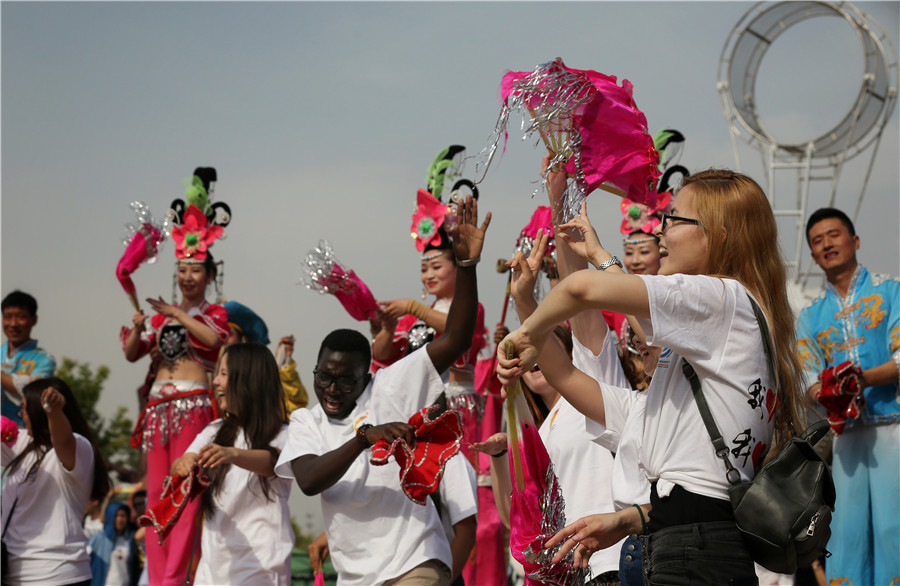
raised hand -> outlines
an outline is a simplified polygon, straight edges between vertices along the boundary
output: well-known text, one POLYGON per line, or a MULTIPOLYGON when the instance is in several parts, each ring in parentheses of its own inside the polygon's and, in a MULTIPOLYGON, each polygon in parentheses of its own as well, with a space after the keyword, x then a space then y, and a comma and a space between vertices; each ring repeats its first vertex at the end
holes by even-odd
POLYGON ((534 286, 544 257, 544 253, 549 236, 541 228, 538 233, 529 256, 525 258, 522 252, 518 251, 513 259, 506 264, 512 269, 510 287, 510 293, 517 303, 527 300, 533 300, 534 286))
POLYGON ((552 169, 548 171, 549 164, 551 159, 550 155, 544 155, 542 162, 542 175, 546 177, 546 182, 550 205, 551 208, 555 214, 559 209, 560 204, 567 187, 567 174, 559 169, 552 169))
POLYGON ((456 231, 453 241, 453 250, 457 263, 464 263, 468 261, 477 261, 480 257, 484 241, 484 237, 492 217, 491 212, 487 213, 481 226, 477 226, 477 201, 470 195, 459 203, 457 214, 457 224, 456 231))
POLYGON ((146 300, 155 311, 166 317, 174 318, 179 308, 176 306, 166 303, 161 296, 157 299, 147 298, 146 300))
POLYGON ((586 208, 586 203, 582 201, 580 215, 568 222, 559 226, 558 237, 566 242, 574 252, 589 262, 597 266, 611 258, 611 254, 604 249, 598 238, 596 231, 588 219, 586 208), (582 240, 578 241, 565 231, 570 229, 576 229, 582 234, 582 240))
POLYGON ((52 387, 49 387, 44 390, 41 396, 42 407, 48 415, 62 410, 66 403, 65 397, 58 391, 52 387))

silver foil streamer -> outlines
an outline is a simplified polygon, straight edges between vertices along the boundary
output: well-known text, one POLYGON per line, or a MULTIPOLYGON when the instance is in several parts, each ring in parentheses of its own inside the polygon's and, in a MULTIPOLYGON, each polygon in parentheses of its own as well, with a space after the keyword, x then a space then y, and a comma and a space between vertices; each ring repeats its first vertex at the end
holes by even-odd
POLYGON ((171 234, 172 224, 169 218, 165 217, 161 222, 154 218, 148 205, 141 201, 133 201, 129 205, 136 217, 136 224, 126 224, 122 240, 123 245, 127 247, 130 243, 135 233, 139 232, 144 232, 145 236, 149 233, 144 224, 148 224, 158 230, 162 236, 154 252, 148 242, 148 256, 147 263, 152 264, 156 262, 158 258, 158 254, 161 249, 163 244, 171 234))
POLYGON ((580 585, 590 579, 590 570, 573 567, 574 550, 570 551, 561 561, 555 564, 550 562, 561 546, 562 542, 551 548, 539 548, 542 544, 566 526, 565 503, 552 463, 548 468, 545 478, 547 489, 541 496, 540 507, 542 512, 541 533, 523 553, 528 562, 540 564, 540 568, 527 576, 541 584, 556 586, 565 586, 580 585))
MULTIPOLYGON (((517 110, 522 116, 521 128, 523 141, 533 137, 535 146, 541 143, 541 136, 556 136, 560 142, 550 162, 549 169, 564 165, 573 158, 576 173, 574 179, 567 187, 559 210, 554 210, 555 219, 559 222, 567 222, 579 214, 582 201, 586 198, 586 183, 580 157, 582 139, 576 124, 577 111, 596 97, 599 92, 584 73, 566 70, 560 57, 553 61, 538 65, 533 72, 514 83, 512 91, 503 105, 494 129, 488 138, 488 144, 479 155, 475 167, 476 184, 483 181, 502 138, 505 144, 510 113, 517 110)), ((547 178, 545 174, 542 178, 542 187, 546 186, 547 178)))
POLYGON ((336 258, 332 245, 326 240, 322 239, 318 243, 317 247, 310 250, 306 256, 301 272, 301 284, 313 291, 323 294, 333 294, 342 291, 348 294, 352 294, 359 290, 359 286, 351 279, 347 278, 350 272, 343 269, 343 264, 336 258), (339 272, 334 271, 335 265, 339 268, 339 272))

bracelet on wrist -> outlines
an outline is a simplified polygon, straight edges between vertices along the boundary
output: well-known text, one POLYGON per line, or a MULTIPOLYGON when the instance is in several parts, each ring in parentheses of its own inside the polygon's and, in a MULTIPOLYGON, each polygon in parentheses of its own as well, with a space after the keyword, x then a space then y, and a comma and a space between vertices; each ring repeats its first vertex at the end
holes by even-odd
POLYGON ((615 256, 611 256, 609 259, 597 266, 597 270, 604 271, 614 265, 618 265, 624 271, 624 264, 619 258, 615 256))
POLYGON ((492 454, 491 457, 494 458, 499 458, 507 454, 508 450, 506 449, 505 449, 500 452, 496 454, 492 454))
POLYGON ((356 433, 356 440, 359 446, 364 449, 367 449, 374 444, 370 443, 366 437, 366 431, 374 426, 370 424, 363 424, 357 428, 356 433))
POLYGON ((642 508, 637 504, 631 505, 638 510, 640 516, 641 524, 641 535, 646 534, 646 526, 645 517, 642 508))
POLYGON ((476 265, 480 260, 480 255, 473 258, 461 260, 457 259, 456 262, 457 266, 462 267, 471 267, 476 265))

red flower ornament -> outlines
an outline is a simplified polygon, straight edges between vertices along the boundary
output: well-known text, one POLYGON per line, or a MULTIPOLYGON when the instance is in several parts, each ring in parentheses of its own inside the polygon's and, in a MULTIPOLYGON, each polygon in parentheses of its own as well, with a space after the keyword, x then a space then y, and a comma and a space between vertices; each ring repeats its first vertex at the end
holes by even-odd
POLYGON ((419 189, 417 193, 417 211, 412 217, 411 235, 416 241, 416 247, 421 253, 429 243, 439 247, 442 240, 438 230, 443 223, 448 212, 448 206, 442 203, 427 191, 419 189))
POLYGON ((217 225, 208 226, 207 218, 199 208, 191 203, 184 214, 183 224, 172 229, 172 237, 176 244, 175 254, 178 259, 193 258, 200 260, 205 260, 207 256, 207 250, 215 240, 221 237, 224 232, 224 227, 217 225))

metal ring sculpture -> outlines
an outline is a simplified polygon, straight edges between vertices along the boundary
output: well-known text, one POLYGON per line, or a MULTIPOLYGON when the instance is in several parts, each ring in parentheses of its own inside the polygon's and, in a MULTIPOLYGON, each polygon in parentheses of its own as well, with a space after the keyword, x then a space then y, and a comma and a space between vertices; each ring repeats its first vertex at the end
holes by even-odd
POLYGON ((728 37, 719 62, 719 92, 724 114, 733 128, 741 128, 749 134, 739 133, 745 141, 759 150, 765 150, 774 144, 783 154, 792 157, 806 153, 811 142, 811 157, 841 157, 849 159, 863 151, 880 133, 893 111, 897 94, 898 66, 894 48, 882 27, 867 14, 848 2, 785 1, 775 3, 759 2, 743 16, 728 37), (819 16, 836 16, 845 19, 853 29, 863 49, 864 69, 857 98, 849 113, 833 128, 811 141, 795 144, 781 144, 768 132, 757 111, 755 96, 756 77, 765 53, 774 41, 790 27, 802 21, 819 16))

